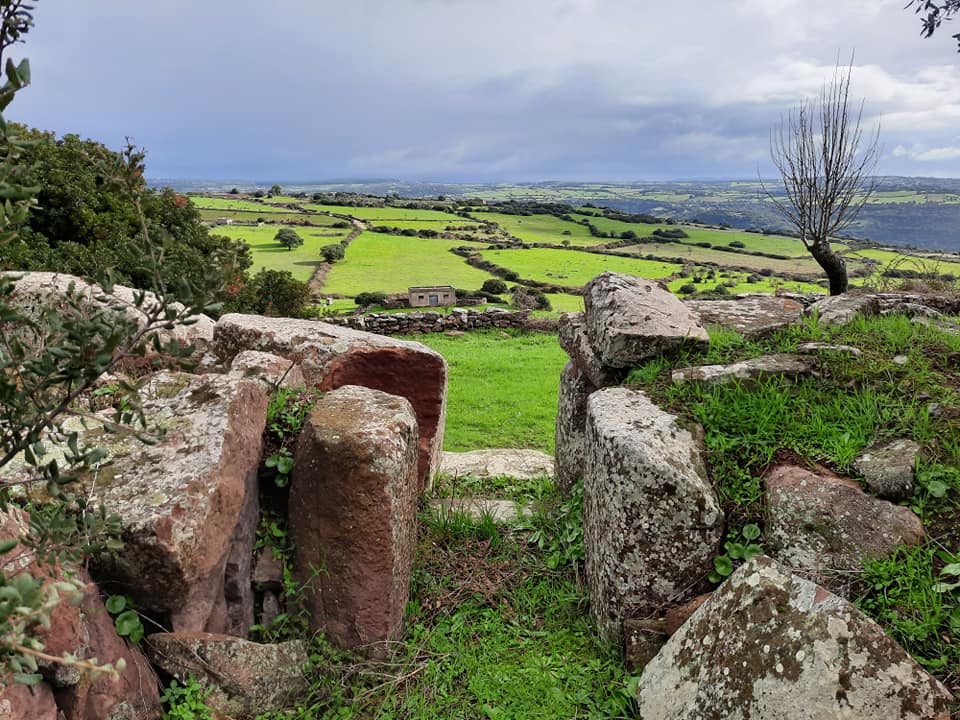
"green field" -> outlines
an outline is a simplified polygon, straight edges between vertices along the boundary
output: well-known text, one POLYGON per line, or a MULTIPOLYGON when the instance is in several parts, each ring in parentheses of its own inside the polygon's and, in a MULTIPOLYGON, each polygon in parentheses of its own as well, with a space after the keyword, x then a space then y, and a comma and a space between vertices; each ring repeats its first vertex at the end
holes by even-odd
MULTIPOLYGON (((824 272, 810 256, 786 260, 781 260, 746 254, 725 252, 696 246, 685 243, 658 243, 633 245, 617 249, 616 252, 625 252, 641 256, 652 255, 671 258, 678 257, 692 263, 715 263, 722 266, 749 268, 756 271, 768 269, 777 274, 803 274, 811 276, 820 276, 824 272)), ((856 262, 851 262, 851 271, 859 264, 856 262)))
POLYGON ((304 208, 321 212, 350 215, 359 219, 372 221, 376 224, 386 224, 386 220, 429 220, 459 223, 469 222, 469 220, 450 213, 426 209, 414 209, 387 207, 357 207, 310 204, 305 204, 304 208))
POLYGON ((724 285, 727 293, 734 295, 742 293, 772 293, 779 289, 801 293, 822 293, 826 292, 823 287, 811 282, 792 281, 774 277, 760 277, 757 282, 751 283, 747 281, 748 274, 742 272, 718 270, 713 280, 707 279, 708 270, 698 267, 693 274, 701 276, 701 283, 694 283, 694 278, 678 278, 667 283, 668 289, 681 296, 686 295, 680 292, 680 288, 689 284, 694 284, 697 292, 706 291, 724 285), (736 281, 735 285, 725 285, 736 281))
POLYGON ((878 262, 878 266, 882 269, 894 268, 908 270, 915 270, 922 273, 951 274, 960 275, 960 261, 954 261, 946 260, 940 257, 923 257, 903 254, 886 250, 867 249, 853 252, 847 254, 847 258, 869 258, 878 262))
POLYGON ((521 278, 569 286, 581 286, 600 273, 607 270, 632 274, 648 278, 664 278, 680 271, 681 266, 673 263, 665 263, 560 249, 533 248, 529 249, 484 250, 480 253, 484 259, 518 273, 521 278))
POLYGON ((289 270, 297 280, 307 281, 315 269, 322 261, 319 250, 322 246, 339 242, 350 230, 342 230, 271 225, 265 225, 258 227, 223 225, 216 228, 215 233, 243 241, 251 247, 253 262, 252 273, 262 268, 277 270, 289 270), (273 239, 280 227, 292 227, 304 240, 304 245, 289 251, 273 239))
POLYGON ((281 207, 271 206, 263 203, 247 200, 237 200, 217 197, 195 196, 189 196, 189 198, 197 208, 202 209, 227 210, 243 210, 267 213, 282 212, 290 213, 289 209, 281 207))
POLYGON ((448 285, 471 290, 479 288, 491 275, 466 264, 463 258, 448 251, 452 247, 463 245, 463 241, 396 236, 364 231, 347 249, 345 258, 333 266, 322 289, 326 293, 342 294, 352 296, 365 291, 379 291, 389 293, 406 292, 408 287, 421 285, 448 285))
POLYGON ((575 246, 591 246, 603 243, 603 239, 593 237, 587 227, 573 222, 569 222, 548 214, 540 214, 527 216, 511 215, 493 212, 478 212, 473 215, 479 219, 486 219, 494 222, 514 236, 526 243, 546 243, 561 245, 566 241, 575 246), (564 231, 569 231, 571 235, 565 235, 564 231))
POLYGON ((300 213, 291 211, 279 212, 268 211, 264 213, 261 208, 256 211, 244 210, 227 210, 199 209, 201 219, 208 221, 213 221, 224 218, 245 223, 257 222, 259 220, 272 223, 307 223, 318 226, 329 226, 345 220, 318 213, 300 213))
POLYGON ((417 336, 416 340, 438 351, 450 365, 445 450, 462 451, 494 447, 537 449, 553 453, 555 422, 560 372, 568 359, 553 334, 488 331, 478 331, 455 337, 439 334, 417 336))

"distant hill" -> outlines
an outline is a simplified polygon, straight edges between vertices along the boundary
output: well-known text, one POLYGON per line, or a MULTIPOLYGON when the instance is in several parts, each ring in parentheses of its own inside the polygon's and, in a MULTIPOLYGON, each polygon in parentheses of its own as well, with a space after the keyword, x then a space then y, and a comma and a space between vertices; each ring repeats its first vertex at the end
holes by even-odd
MULTIPOLYGON (((457 184, 357 178, 314 182, 280 182, 285 193, 346 191, 384 196, 474 198, 487 201, 518 200, 607 206, 634 213, 643 212, 676 219, 700 221, 742 229, 753 227, 788 229, 776 213, 758 181, 698 181, 611 183, 546 182, 519 184, 457 184)), ((960 178, 885 177, 880 179, 877 192, 848 231, 848 235, 885 244, 960 252, 960 178)), ((151 184, 170 186, 182 191, 228 191, 235 186, 242 191, 268 188, 274 181, 187 181, 172 179, 156 179, 151 184)), ((767 186, 776 193, 776 181, 771 180, 767 186)))

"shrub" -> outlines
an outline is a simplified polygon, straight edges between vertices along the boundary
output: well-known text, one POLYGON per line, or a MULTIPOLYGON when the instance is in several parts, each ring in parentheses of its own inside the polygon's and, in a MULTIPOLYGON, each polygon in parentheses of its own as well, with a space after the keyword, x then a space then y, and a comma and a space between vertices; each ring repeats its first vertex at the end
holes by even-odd
POLYGON ((513 304, 519 309, 532 310, 551 310, 551 306, 548 298, 540 291, 533 288, 522 286, 515 286, 510 291, 513 304))
POLYGON ((289 228, 281 228, 276 234, 274 239, 289 250, 291 250, 295 247, 301 247, 304 243, 303 238, 295 231, 289 228))
POLYGON ((350 227, 352 225, 347 221, 339 221, 332 224, 331 227, 339 229, 345 229, 350 227))
POLYGON ((503 278, 508 281, 515 281, 519 280, 519 275, 515 272, 509 270, 503 273, 503 278))
POLYGON ((310 292, 307 284, 294 278, 289 271, 262 269, 240 290, 236 302, 244 311, 263 315, 281 317, 300 317, 310 297, 310 292))
POLYGON ((728 245, 729 247, 734 248, 743 249, 746 247, 744 243, 740 241, 731 241, 728 245))
POLYGON ((483 292, 495 294, 505 293, 508 291, 508 287, 504 281, 499 279, 492 278, 487 280, 482 284, 481 289, 483 292))
POLYGON ((326 262, 331 264, 343 258, 345 254, 344 246, 340 243, 323 246, 320 250, 320 252, 326 262))
POLYGON ((374 305, 383 305, 387 300, 387 296, 384 292, 375 291, 373 292, 363 292, 356 295, 355 302, 358 306, 364 307, 374 305))
POLYGON ((689 294, 693 293, 697 291, 696 285, 692 283, 686 283, 679 288, 679 292, 682 294, 689 294))

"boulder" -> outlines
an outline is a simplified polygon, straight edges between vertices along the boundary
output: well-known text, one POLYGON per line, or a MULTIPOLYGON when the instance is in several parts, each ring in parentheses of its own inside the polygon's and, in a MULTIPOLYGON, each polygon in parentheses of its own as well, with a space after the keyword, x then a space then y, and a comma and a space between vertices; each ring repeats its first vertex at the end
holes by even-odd
POLYGON ((479 478, 509 477, 516 479, 530 479, 540 477, 554 477, 554 461, 550 455, 541 451, 526 449, 486 449, 466 452, 444 452, 442 456, 441 474, 454 478, 468 476, 479 478))
POLYGON ((898 546, 919 544, 925 538, 921 520, 909 509, 870 496, 852 479, 839 477, 824 469, 813 471, 790 464, 771 467, 764 476, 766 508, 765 538, 767 547, 773 556, 790 567, 810 572, 821 583, 840 593, 850 583, 849 574, 859 572, 865 557, 883 557, 893 552, 898 546))
POLYGON ((846 294, 830 296, 816 302, 806 309, 807 316, 816 314, 818 324, 826 326, 837 326, 846 324, 859 315, 870 317, 878 314, 880 306, 877 296, 866 294, 846 294))
POLYGON ((148 636, 145 645, 151 661, 159 668, 183 683, 191 677, 210 692, 205 701, 206 705, 224 716, 238 720, 250 720, 263 714, 281 711, 308 695, 310 682, 305 670, 309 660, 306 644, 298 640, 275 644, 258 644, 231 636, 197 632, 159 633, 148 636))
POLYGON ((920 445, 912 440, 901 438, 869 447, 854 458, 854 467, 863 477, 870 491, 880 497, 895 501, 908 499, 913 494, 916 463, 921 450, 920 445))
MULTIPOLYGON (((106 294, 99 285, 91 284, 76 276, 52 272, 0 272, 0 277, 17 278, 11 300, 16 308, 29 316, 37 317, 37 310, 51 302, 58 306, 65 307, 65 299, 72 284, 75 295, 81 299, 81 306, 93 310, 113 308, 142 327, 147 321, 147 312, 157 304, 156 295, 147 292, 143 303, 137 308, 136 295, 142 291, 115 284, 110 294, 106 294)), ((192 316, 190 325, 178 325, 171 329, 161 329, 156 332, 164 343, 174 338, 185 345, 194 344, 204 347, 213 339, 214 321, 206 315, 192 316)), ((181 312, 185 307, 179 303, 170 304, 176 311, 181 312)))
POLYGON ((699 447, 692 434, 679 426, 676 418, 660 409, 642 393, 619 387, 594 392, 587 402, 585 467, 584 472, 584 515, 585 567, 592 608, 602 636, 615 643, 621 639, 621 624, 625 618, 658 616, 665 608, 692 598, 711 570, 723 536, 723 514, 706 472, 699 447))
POLYGON ((408 594, 417 532, 417 423, 413 408, 405 398, 358 386, 343 386, 321 398, 309 414, 296 446, 289 502, 289 536, 295 548, 294 561, 299 582, 309 585, 305 604, 311 616, 311 626, 339 646, 353 648, 383 643, 399 635, 408 594))
POLYGON ((0 679, 0 720, 57 720, 57 709, 51 688, 45 682, 29 686, 15 682, 10 675, 0 679))
POLYGON ((244 377, 260 381, 268 393, 273 391, 277 387, 290 388, 304 387, 306 383, 300 366, 295 362, 271 353, 255 351, 244 351, 239 353, 234 357, 230 366, 230 372, 239 374, 244 377))
POLYGON ((630 368, 658 355, 674 353, 682 347, 697 349, 707 348, 709 338, 698 317, 673 294, 659 286, 656 282, 618 273, 603 272, 584 286, 584 320, 587 336, 594 351, 603 365, 612 368, 630 368))
POLYGON ((619 384, 624 375, 624 370, 604 366, 590 344, 585 330, 583 313, 562 313, 558 322, 558 340, 561 347, 567 354, 576 366, 587 378, 591 384, 597 388, 619 384))
POLYGON ((757 555, 737 570, 692 616, 645 667, 637 691, 640 715, 646 720, 713 720, 745 720, 768 718, 783 720, 894 720, 947 720, 951 696, 944 687, 927 673, 877 625, 853 605, 809 581, 793 575, 769 558, 757 555))
POLYGON ((567 494, 573 486, 582 476, 585 452, 586 412, 587 398, 597 389, 571 360, 563 368, 560 380, 555 435, 555 475, 557 488, 567 494))
POLYGON ((727 365, 710 365, 682 368, 671 371, 673 383, 698 382, 714 385, 737 381, 754 381, 764 377, 777 376, 793 380, 814 374, 816 363, 815 359, 783 353, 777 353, 741 361, 727 365))
MULTIPOLYGON (((94 422, 67 421, 87 442, 103 448, 110 454, 99 466, 80 472, 76 491, 120 518, 123 549, 94 559, 94 576, 120 584, 141 609, 168 618, 173 630, 227 630, 229 613, 224 588, 228 552, 240 542, 244 547, 235 550, 234 556, 251 555, 257 517, 257 477, 266 417, 266 396, 259 383, 234 375, 166 373, 155 375, 141 391, 144 412, 154 432, 163 432, 162 442, 147 445, 128 433, 108 434, 94 422)), ((0 477, 17 480, 27 472, 20 460, 0 469, 0 477)), ((38 501, 50 500, 42 488, 32 488, 30 497, 38 501)))
POLYGON ((862 357, 862 351, 858 348, 852 346, 839 344, 834 344, 822 342, 805 342, 797 345, 797 353, 808 355, 817 355, 822 352, 832 352, 846 354, 855 357, 862 357))
POLYGON ((749 338, 761 338, 771 334, 777 330, 797 323, 803 315, 804 306, 798 300, 766 294, 742 296, 727 300, 686 300, 685 304, 698 315, 703 325, 716 325, 734 330, 749 338))
POLYGON ((306 383, 322 390, 331 390, 344 385, 359 385, 406 397, 415 409, 419 426, 419 469, 421 488, 429 484, 440 465, 445 421, 447 389, 447 364, 440 354, 419 343, 396 339, 315 321, 233 314, 227 314, 220 318, 214 330, 214 350, 227 362, 244 350, 266 351, 300 362, 306 383))

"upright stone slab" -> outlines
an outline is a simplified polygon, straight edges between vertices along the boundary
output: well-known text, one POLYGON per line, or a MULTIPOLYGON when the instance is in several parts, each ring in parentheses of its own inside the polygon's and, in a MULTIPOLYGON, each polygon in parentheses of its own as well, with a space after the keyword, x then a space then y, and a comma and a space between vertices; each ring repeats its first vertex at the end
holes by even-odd
POLYGON ((324 396, 309 414, 296 448, 289 503, 289 533, 294 546, 298 580, 311 586, 306 602, 311 616, 311 627, 342 647, 360 647, 384 642, 399 634, 407 598, 416 540, 418 487, 417 476, 417 424, 413 408, 405 398, 357 386, 344 386, 324 396))
POLYGON ((612 368, 628 368, 661 354, 670 354, 682 347, 705 348, 710 340, 697 315, 674 295, 652 281, 607 271, 592 279, 584 288, 584 317, 586 332, 592 348, 603 365, 612 368))
POLYGON ((555 436, 555 481, 558 488, 566 494, 583 474, 585 452, 586 414, 587 398, 597 389, 571 360, 563 368, 560 380, 555 436))
POLYGON ((401 340, 315 321, 233 314, 220 317, 214 331, 214 350, 227 362, 244 350, 266 351, 300 362, 306 383, 322 390, 331 390, 344 385, 359 385, 406 397, 414 407, 419 425, 419 472, 421 488, 430 483, 441 463, 447 394, 447 364, 441 355, 419 343, 401 340))
POLYGON ((695 437, 677 424, 677 419, 654 405, 643 393, 620 387, 594 392, 587 401, 585 470, 584 475, 584 531, 587 577, 592 607, 603 637, 619 642, 625 617, 645 617, 692 598, 711 570, 723 536, 723 516, 705 469, 695 437))
POLYGON ((597 388, 618 384, 624 375, 624 370, 604 366, 600 359, 591 346, 585 329, 583 313, 562 313, 558 321, 558 340, 561 347, 567 354, 576 366, 587 378, 591 384, 597 388))
POLYGON ((638 688, 639 711, 644 720, 767 720, 947 720, 952 697, 944 688, 855 606, 809 581, 793 575, 771 559, 757 555, 741 567, 684 623, 643 671, 638 688))

